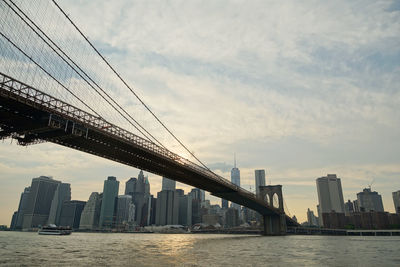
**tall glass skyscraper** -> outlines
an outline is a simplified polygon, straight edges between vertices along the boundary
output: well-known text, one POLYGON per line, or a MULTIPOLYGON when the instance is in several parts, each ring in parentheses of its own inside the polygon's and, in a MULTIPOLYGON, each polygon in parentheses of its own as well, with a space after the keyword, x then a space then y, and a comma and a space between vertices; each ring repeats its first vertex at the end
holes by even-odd
MULTIPOLYGON (((236 155, 234 158, 234 168, 232 168, 231 173, 231 182, 236 185, 240 187, 240 171, 236 166, 236 155)), ((232 202, 231 205, 231 206, 239 211, 241 206, 238 204, 232 202)))
POLYGON ((115 210, 115 205, 116 199, 118 195, 119 189, 119 183, 114 176, 109 176, 104 182, 102 203, 100 215, 99 226, 101 228, 111 228, 113 225, 115 210))

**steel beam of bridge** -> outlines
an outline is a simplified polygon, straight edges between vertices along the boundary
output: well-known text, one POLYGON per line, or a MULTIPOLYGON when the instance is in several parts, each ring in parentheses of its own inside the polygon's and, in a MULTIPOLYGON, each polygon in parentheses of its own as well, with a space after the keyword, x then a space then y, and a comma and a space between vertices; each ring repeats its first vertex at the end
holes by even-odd
MULTIPOLYGON (((92 154, 163 176, 208 191, 213 195, 247 207, 256 211, 263 215, 279 215, 278 209, 267 207, 264 201, 258 198, 252 193, 170 151, 87 112, 29 86, 4 74, 0 73, 0 139, 11 137, 18 140, 19 145, 29 145, 47 141, 92 154)), ((298 225, 290 217, 286 216, 287 225, 298 225)))

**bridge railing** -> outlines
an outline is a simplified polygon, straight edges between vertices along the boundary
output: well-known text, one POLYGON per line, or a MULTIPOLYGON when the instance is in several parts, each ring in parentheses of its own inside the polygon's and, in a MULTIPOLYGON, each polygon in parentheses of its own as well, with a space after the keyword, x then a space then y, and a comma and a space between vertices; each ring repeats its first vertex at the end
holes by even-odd
POLYGON ((85 111, 75 107, 61 100, 55 98, 50 95, 21 82, 16 80, 9 76, 0 72, 0 94, 35 107, 38 107, 49 112, 65 116, 71 119, 80 121, 83 124, 89 125, 99 131, 121 138, 147 150, 179 163, 196 172, 213 179, 236 191, 240 192, 252 199, 257 199, 253 193, 242 188, 230 182, 224 178, 214 173, 209 170, 194 163, 152 142, 125 130, 111 123, 100 117, 91 114, 85 111))

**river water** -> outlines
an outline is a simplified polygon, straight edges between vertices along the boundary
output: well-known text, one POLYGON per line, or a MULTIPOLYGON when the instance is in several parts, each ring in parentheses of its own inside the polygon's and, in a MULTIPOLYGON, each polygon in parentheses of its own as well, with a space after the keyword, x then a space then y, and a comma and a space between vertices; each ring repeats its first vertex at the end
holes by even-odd
POLYGON ((236 235, 193 234, 127 234, 105 233, 73 233, 69 236, 42 236, 35 233, 13 232, 0 232, 0 265, 5 266, 100 266, 247 266, 394 266, 400 266, 400 237, 359 237, 337 236, 298 236, 291 235, 280 237, 271 237, 236 235))

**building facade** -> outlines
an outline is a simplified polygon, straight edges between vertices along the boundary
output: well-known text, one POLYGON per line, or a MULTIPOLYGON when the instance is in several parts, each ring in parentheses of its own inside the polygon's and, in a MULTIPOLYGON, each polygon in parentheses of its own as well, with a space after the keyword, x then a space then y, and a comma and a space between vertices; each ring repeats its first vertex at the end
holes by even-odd
POLYGON ((174 191, 176 188, 176 181, 174 180, 169 179, 165 177, 162 177, 162 190, 169 190, 174 191))
POLYGON ((399 214, 400 214, 400 190, 398 191, 392 193, 392 194, 395 210, 396 213, 399 214))
POLYGON ((131 195, 133 198, 135 191, 136 193, 136 190, 137 178, 132 177, 132 178, 129 179, 125 184, 125 195, 131 195))
MULTIPOLYGON (((235 156, 234 164, 234 168, 232 168, 231 173, 231 182, 236 185, 240 187, 240 171, 236 166, 236 158, 235 156)), ((231 202, 231 207, 237 209, 240 213, 241 208, 242 207, 238 204, 231 202)))
POLYGON ((192 198, 190 194, 186 195, 181 195, 178 197, 179 201, 179 208, 178 223, 181 225, 187 226, 191 226, 192 224, 192 198))
POLYGON ((27 207, 24 215, 23 224, 23 229, 27 229, 36 228, 47 224, 48 219, 50 211, 52 201, 56 190, 58 186, 61 182, 54 180, 51 177, 42 176, 32 179, 31 187, 29 195, 27 202, 27 207))
POLYGON ((260 193, 260 191, 259 187, 261 186, 265 186, 266 184, 265 170, 255 170, 255 177, 256 193, 257 197, 260 193))
POLYGON ((317 216, 315 216, 313 211, 308 208, 307 213, 307 222, 309 226, 314 226, 318 227, 319 225, 319 221, 317 216))
POLYGON ((155 220, 156 225, 179 225, 179 198, 178 194, 174 191, 168 190, 164 190, 157 193, 156 216, 155 220))
POLYGON ((114 176, 109 176, 104 182, 102 202, 99 223, 99 227, 102 228, 112 228, 114 220, 115 210, 115 205, 116 199, 118 195, 119 189, 119 183, 114 176))
POLYGON ((316 183, 317 187, 319 204, 319 210, 320 224, 325 225, 323 220, 328 217, 323 215, 325 213, 329 213, 333 212, 340 213, 345 213, 344 202, 341 181, 335 174, 329 174, 325 177, 321 177, 316 179, 316 183))
POLYGON ((371 189, 370 188, 367 188, 363 189, 363 192, 357 193, 357 199, 359 208, 361 212, 366 212, 373 211, 382 212, 384 211, 382 199, 381 195, 380 195, 375 191, 371 191, 371 189))
POLYGON ((135 206, 133 202, 132 201, 132 196, 130 195, 120 195, 117 200, 116 221, 116 227, 119 229, 125 229, 130 227, 133 225, 135 217, 135 206))
POLYGON ((66 183, 59 183, 54 195, 51 206, 48 220, 48 224, 52 224, 59 225, 62 206, 65 201, 70 201, 71 199, 71 189, 70 184, 66 183))
POLYGON ((355 212, 354 207, 354 205, 352 201, 350 200, 348 200, 345 204, 345 215, 348 216, 352 213, 355 212))
POLYGON ((85 201, 71 200, 73 201, 64 201, 62 205, 61 211, 59 219, 59 224, 60 226, 69 227, 73 229, 79 229, 79 227, 81 219, 81 215, 86 203, 85 201))
POLYGON ((101 208, 102 198, 103 194, 101 193, 96 192, 92 192, 82 212, 79 227, 79 229, 84 230, 94 230, 98 229, 101 208))
POLYGON ((21 194, 20 200, 19 204, 18 209, 15 220, 14 230, 21 230, 23 225, 24 214, 25 214, 28 204, 29 195, 31 187, 26 187, 22 193, 21 194))

